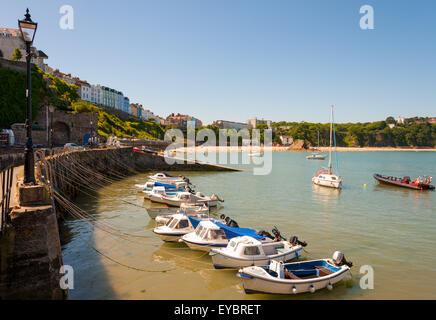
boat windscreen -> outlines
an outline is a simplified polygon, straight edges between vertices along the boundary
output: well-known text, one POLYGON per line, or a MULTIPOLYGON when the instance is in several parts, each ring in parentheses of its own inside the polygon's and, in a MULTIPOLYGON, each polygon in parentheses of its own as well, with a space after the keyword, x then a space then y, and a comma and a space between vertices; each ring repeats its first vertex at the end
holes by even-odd
POLYGON ((198 224, 203 220, 189 216, 188 217, 191 223, 195 230, 196 227, 197 229, 198 224))

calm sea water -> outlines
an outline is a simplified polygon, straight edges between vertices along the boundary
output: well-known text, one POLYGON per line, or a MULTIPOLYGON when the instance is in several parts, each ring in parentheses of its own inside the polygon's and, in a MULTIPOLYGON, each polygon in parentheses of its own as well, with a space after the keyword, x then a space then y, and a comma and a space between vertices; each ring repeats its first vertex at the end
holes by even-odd
POLYGON ((436 231, 436 191, 418 191, 378 185, 372 177, 373 172, 399 176, 408 175, 413 177, 424 174, 436 177, 436 152, 339 152, 339 171, 344 180, 342 192, 311 185, 311 178, 327 161, 305 160, 306 153, 279 152, 273 154, 272 171, 269 175, 257 176, 250 172, 182 172, 196 185, 196 190, 208 194, 215 193, 226 200, 220 212, 230 216, 242 226, 270 230, 276 225, 287 238, 294 234, 307 243, 305 259, 329 258, 335 250, 341 250, 354 265, 349 279, 335 286, 333 291, 323 290, 315 293, 292 296, 281 296, 262 294, 245 294, 240 280, 232 270, 215 270, 207 253, 188 250, 183 244, 165 244, 151 232, 155 222, 150 220, 143 207, 148 205, 132 185, 145 182, 147 174, 130 177, 101 189, 93 195, 80 197, 77 201, 81 207, 93 213, 100 223, 112 226, 129 235, 121 236, 91 227, 88 223, 71 217, 61 226, 63 261, 74 268, 74 287, 69 294, 70 299, 436 299, 436 231), (364 290, 359 287, 361 265, 371 265, 374 271, 374 290, 364 290))

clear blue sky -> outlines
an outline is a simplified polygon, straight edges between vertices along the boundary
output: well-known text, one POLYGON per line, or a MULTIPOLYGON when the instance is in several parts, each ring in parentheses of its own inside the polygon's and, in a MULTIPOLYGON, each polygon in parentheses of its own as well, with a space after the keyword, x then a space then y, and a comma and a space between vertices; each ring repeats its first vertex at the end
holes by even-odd
POLYGON ((335 104, 335 118, 337 122, 360 122, 380 120, 390 116, 436 116, 436 1, 432 0, 273 0, 128 0, 122 1, 84 0, 18 0, 10 1, 0 0, 0 26, 17 27, 17 18, 22 18, 26 8, 30 8, 33 19, 39 23, 35 45, 49 56, 48 62, 50 66, 84 79, 93 84, 100 84, 120 90, 134 102, 139 102, 161 116, 174 112, 187 113, 209 123, 217 119, 244 121, 255 116, 273 120, 329 122, 329 105, 335 104), (59 9, 64 3, 74 7, 75 30, 61 30, 59 26, 59 9), (366 4, 373 5, 375 13, 375 30, 360 30, 360 7, 366 4))

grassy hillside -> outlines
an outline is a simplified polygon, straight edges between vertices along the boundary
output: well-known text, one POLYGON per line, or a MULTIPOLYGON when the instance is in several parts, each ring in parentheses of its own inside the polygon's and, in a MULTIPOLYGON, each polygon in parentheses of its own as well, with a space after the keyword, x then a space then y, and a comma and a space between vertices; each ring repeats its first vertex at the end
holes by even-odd
POLYGON ((159 125, 154 122, 145 121, 133 119, 133 118, 127 121, 124 121, 114 115, 109 113, 98 107, 86 101, 80 100, 82 101, 75 102, 69 107, 69 111, 76 113, 87 112, 99 113, 98 134, 105 137, 111 136, 126 137, 134 137, 144 139, 163 139, 164 135, 164 130, 159 125))
MULTIPOLYGON (((157 124, 153 122, 138 120, 133 118, 127 121, 123 121, 114 115, 88 102, 80 100, 78 95, 76 86, 68 84, 64 81, 56 77, 45 73, 40 69, 33 65, 32 70, 32 117, 35 118, 41 104, 51 104, 63 111, 75 113, 88 112, 99 113, 98 133, 102 136, 106 137, 112 135, 120 137, 134 137, 148 139, 163 139, 164 133, 163 129, 157 124)), ((0 128, 9 128, 14 123, 24 123, 26 118, 26 74, 21 72, 5 68, 0 68, 0 128)))

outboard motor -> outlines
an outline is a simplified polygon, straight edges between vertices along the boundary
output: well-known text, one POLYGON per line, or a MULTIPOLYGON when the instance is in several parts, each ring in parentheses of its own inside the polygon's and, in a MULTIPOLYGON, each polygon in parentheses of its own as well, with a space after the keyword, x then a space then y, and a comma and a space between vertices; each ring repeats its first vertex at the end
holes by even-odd
POLYGON ((258 235, 269 238, 273 240, 274 240, 274 236, 273 236, 268 232, 264 230, 261 230, 257 232, 258 235))
POLYGON ((217 196, 218 195, 212 194, 211 199, 212 200, 217 200, 221 202, 223 202, 225 201, 217 196))
POLYGON ((292 236, 289 241, 293 246, 297 245, 301 245, 302 247, 306 247, 307 245, 308 244, 304 241, 300 241, 297 236, 292 236))
POLYGON ((239 226, 236 221, 232 220, 231 218, 227 216, 225 219, 226 225, 231 227, 235 227, 239 228, 239 226))
POLYGON ((335 251, 332 257, 332 260, 335 265, 339 266, 346 265, 351 268, 353 266, 352 262, 348 262, 345 258, 344 254, 343 253, 339 251, 335 251))
POLYGON ((275 237, 274 240, 278 241, 281 240, 286 240, 286 239, 282 237, 280 232, 276 226, 274 226, 273 230, 272 228, 272 233, 273 233, 275 237))

